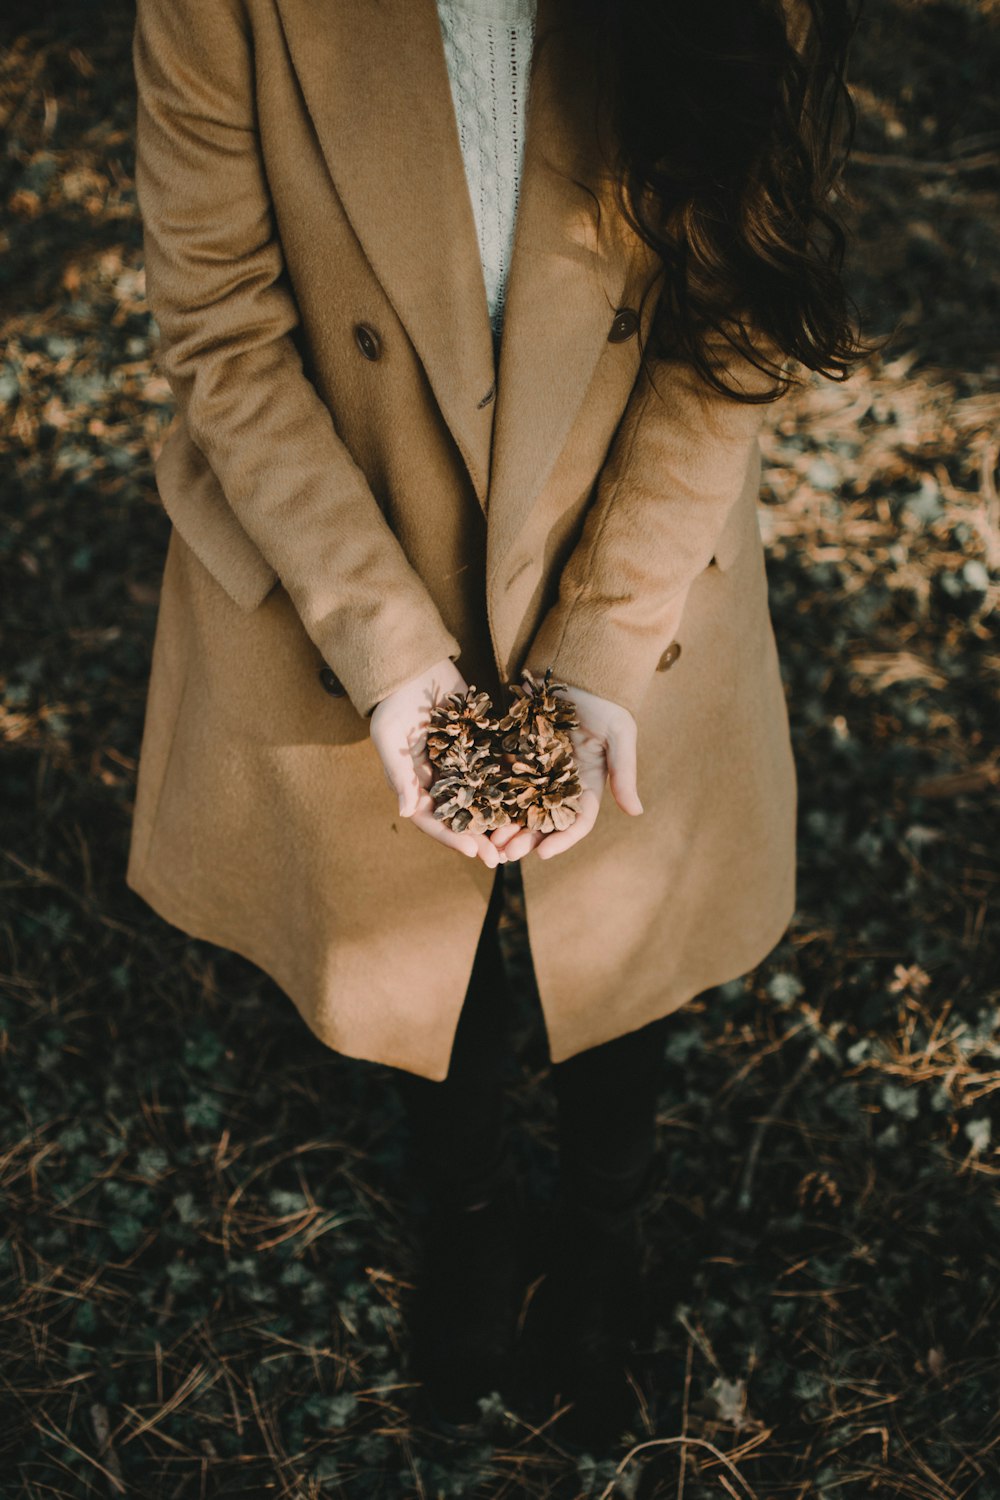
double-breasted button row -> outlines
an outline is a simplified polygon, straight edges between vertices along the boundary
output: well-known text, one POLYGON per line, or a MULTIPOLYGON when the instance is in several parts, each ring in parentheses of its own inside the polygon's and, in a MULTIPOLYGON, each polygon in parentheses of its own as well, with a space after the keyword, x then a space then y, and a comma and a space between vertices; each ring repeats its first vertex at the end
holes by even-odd
MULTIPOLYGON (((623 342, 635 334, 639 324, 638 312, 633 308, 626 305, 616 310, 608 336, 608 341, 614 343, 623 342)), ((354 334, 357 345, 364 357, 372 361, 377 361, 382 354, 381 340, 376 330, 367 323, 359 322, 354 327, 354 334)), ((491 386, 489 390, 478 404, 484 407, 495 395, 495 386, 491 386)))
MULTIPOLYGON (((379 334, 370 324, 359 323, 354 326, 354 335, 357 346, 363 356, 370 361, 378 361, 382 356, 382 346, 379 334)), ((486 407, 495 399, 496 389, 495 380, 476 404, 479 409, 486 407)))
POLYGON ((667 670, 674 664, 681 654, 681 646, 679 642, 675 640, 668 646, 662 654, 657 664, 657 670, 662 671, 667 670))
POLYGON ((319 680, 323 688, 330 694, 337 697, 346 696, 346 690, 340 680, 329 666, 323 666, 318 673, 319 680))
POLYGON ((608 336, 608 341, 614 343, 623 342, 636 333, 639 323, 639 319, 636 310, 628 306, 623 306, 616 310, 608 336))

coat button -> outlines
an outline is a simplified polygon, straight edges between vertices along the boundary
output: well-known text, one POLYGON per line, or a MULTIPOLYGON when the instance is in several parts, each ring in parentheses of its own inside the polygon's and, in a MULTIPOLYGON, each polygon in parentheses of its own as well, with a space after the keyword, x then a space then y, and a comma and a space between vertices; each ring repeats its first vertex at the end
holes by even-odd
POLYGON ((334 672, 327 665, 320 669, 318 674, 320 682, 324 689, 333 696, 346 696, 346 690, 334 672))
POLYGON ((378 334, 368 324, 360 323, 354 327, 354 333, 357 344, 362 354, 368 359, 372 361, 378 360, 381 356, 381 344, 378 334))
POLYGON ((621 307, 616 311, 607 340, 613 343, 623 342, 633 335, 638 327, 638 315, 632 307, 621 307))
POLYGON ((661 671, 669 669, 676 661, 679 657, 681 653, 681 646, 679 642, 673 641, 666 649, 661 656, 657 664, 657 670, 661 671))

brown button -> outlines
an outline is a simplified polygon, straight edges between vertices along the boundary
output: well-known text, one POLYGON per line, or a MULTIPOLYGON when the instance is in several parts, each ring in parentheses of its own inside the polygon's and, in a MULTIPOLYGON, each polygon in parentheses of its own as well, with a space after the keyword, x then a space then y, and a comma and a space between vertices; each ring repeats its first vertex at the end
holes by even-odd
POLYGON ((638 315, 632 307, 621 307, 616 311, 607 340, 616 343, 625 341, 635 333, 638 327, 638 315))
POLYGON ((318 674, 320 682, 325 690, 333 696, 346 696, 346 690, 334 672, 327 665, 320 669, 318 674))
POLYGON ((666 649, 661 656, 657 665, 657 670, 663 671, 668 669, 674 664, 681 654, 681 646, 679 642, 673 641, 666 649))
POLYGON ((378 334, 368 324, 358 323, 354 329, 355 339, 362 354, 368 359, 372 361, 378 360, 381 356, 381 344, 378 334))

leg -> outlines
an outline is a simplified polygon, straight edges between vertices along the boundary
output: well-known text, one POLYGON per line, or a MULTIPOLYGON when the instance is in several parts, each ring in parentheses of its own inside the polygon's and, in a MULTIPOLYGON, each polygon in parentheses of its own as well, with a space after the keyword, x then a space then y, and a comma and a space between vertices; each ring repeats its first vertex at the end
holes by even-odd
POLYGON ((505 1159, 502 1069, 507 1039, 508 993, 497 929, 502 903, 502 867, 498 867, 464 1003, 459 1019, 447 1077, 440 1082, 396 1069, 396 1082, 411 1131, 415 1165, 433 1204, 470 1202, 487 1195, 505 1159))
POLYGON ((556 1436, 586 1444, 611 1441, 622 1432, 634 1411, 634 1394, 630 1383, 631 1341, 642 1329, 645 1311, 642 1281, 641 1211, 654 1171, 656 1106, 663 1074, 664 1050, 669 1018, 664 1018, 551 1066, 560 1153, 560 1183, 547 1244, 546 1275, 535 1301, 533 1359, 542 1372, 543 1396, 573 1403, 557 1424, 556 1436))
POLYGON ((562 1186, 567 1196, 609 1216, 624 1213, 641 1201, 650 1182, 655 1162, 655 1122, 657 1102, 664 1075, 665 1043, 671 1017, 667 1016, 551 1066, 551 1079, 556 1098, 562 1186))
POLYGON ((446 1080, 434 1081, 398 1070, 397 1081, 410 1126, 415 1162, 428 1199, 429 1215, 424 1234, 411 1325, 412 1371, 421 1384, 431 1421, 448 1433, 479 1420, 478 1398, 506 1385, 513 1343, 519 1250, 520 1200, 507 1152, 502 1071, 507 1033, 507 990, 496 926, 502 903, 502 870, 499 866, 461 1015, 446 1080))

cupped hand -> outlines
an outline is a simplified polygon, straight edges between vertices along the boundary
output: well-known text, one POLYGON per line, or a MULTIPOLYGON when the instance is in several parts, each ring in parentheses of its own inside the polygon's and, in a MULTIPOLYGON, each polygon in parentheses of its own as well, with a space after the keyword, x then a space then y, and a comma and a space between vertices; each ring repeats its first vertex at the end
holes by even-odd
POLYGON ((491 840, 513 862, 537 848, 538 858, 547 859, 567 850, 587 835, 595 824, 605 786, 608 781, 618 806, 629 815, 640 815, 643 811, 637 788, 637 726, 633 715, 621 705, 567 684, 568 691, 558 695, 570 698, 576 706, 580 726, 570 731, 581 787, 577 817, 567 829, 543 833, 515 824, 504 825, 490 835, 491 840))
POLYGON ((386 781, 399 800, 399 813, 432 838, 471 857, 479 857, 490 869, 507 860, 506 851, 483 834, 456 833, 434 815, 434 802, 429 791, 435 771, 425 748, 430 709, 450 693, 467 691, 468 685, 452 658, 444 658, 379 701, 369 718, 371 739, 380 757, 386 781))

